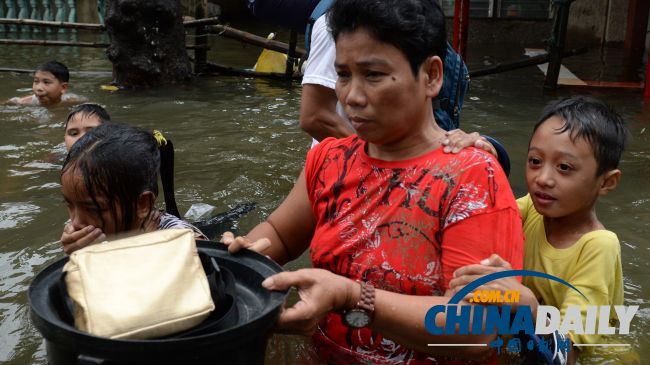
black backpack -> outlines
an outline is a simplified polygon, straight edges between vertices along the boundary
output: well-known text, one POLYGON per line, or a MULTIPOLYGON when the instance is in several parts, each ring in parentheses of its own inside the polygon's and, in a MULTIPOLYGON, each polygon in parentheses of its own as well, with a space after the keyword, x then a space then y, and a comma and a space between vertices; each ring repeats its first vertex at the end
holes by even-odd
POLYGON ((246 0, 247 8, 256 16, 293 30, 297 32, 302 32, 306 29, 310 15, 313 11, 315 7, 319 4, 320 0, 246 0))

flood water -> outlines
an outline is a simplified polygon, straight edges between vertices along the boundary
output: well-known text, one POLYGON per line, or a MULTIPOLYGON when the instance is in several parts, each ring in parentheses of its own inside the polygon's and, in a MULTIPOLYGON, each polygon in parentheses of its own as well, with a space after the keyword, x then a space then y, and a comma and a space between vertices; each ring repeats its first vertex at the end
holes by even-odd
MULTIPOLYGON (((99 86, 110 82, 110 76, 73 75, 70 90, 106 107, 113 119, 161 131, 174 142, 176 150, 176 198, 182 214, 194 203, 212 204, 219 213, 242 203, 255 202, 258 207, 241 219, 238 228, 245 232, 266 217, 284 198, 301 168, 310 140, 300 129, 297 123, 301 90, 299 84, 240 77, 214 77, 199 79, 190 86, 133 92, 105 92, 99 86)), ((0 105, 0 292, 0 361, 9 364, 46 364, 46 354, 41 338, 30 322, 26 291, 34 275, 63 254, 58 240, 67 217, 59 186, 60 161, 52 158, 53 152, 62 151, 63 129, 67 108, 20 107, 0 105)), ((644 284, 650 272, 648 238, 650 234, 650 150, 648 146, 650 131, 650 103, 634 92, 588 91, 612 104, 629 120, 633 138, 621 164, 623 178, 617 191, 599 200, 598 215, 607 228, 616 232, 621 239, 626 305, 641 305, 628 338, 634 352, 622 358, 582 358, 581 364, 628 362, 633 357, 650 359, 650 289, 644 284)), ((462 129, 479 131, 499 138, 508 149, 513 163, 510 179, 517 196, 525 192, 523 169, 527 144, 534 123, 543 106, 554 98, 586 90, 564 89, 552 94, 542 93, 543 75, 535 67, 474 79, 467 97, 462 119, 462 129)), ((31 68, 46 60, 58 59, 74 70, 93 71, 111 70, 102 50, 89 49, 0 46, 0 67, 31 68)), ((252 67, 260 49, 233 41, 211 38, 210 60, 237 66, 252 67)), ((293 363, 306 350, 301 341, 293 337, 277 337, 271 341, 267 363, 293 363)), ((31 76, 27 74, 0 73, 0 100, 30 93, 31 76)), ((523 55, 523 49, 499 46, 472 49, 470 68, 483 66, 485 53, 496 59, 523 55)), ((304 258, 290 268, 309 265, 304 258)), ((98 38, 77 34, 79 40, 98 38)), ((65 35, 49 34, 52 39, 65 35)), ((266 35, 266 28, 256 33, 266 35)))

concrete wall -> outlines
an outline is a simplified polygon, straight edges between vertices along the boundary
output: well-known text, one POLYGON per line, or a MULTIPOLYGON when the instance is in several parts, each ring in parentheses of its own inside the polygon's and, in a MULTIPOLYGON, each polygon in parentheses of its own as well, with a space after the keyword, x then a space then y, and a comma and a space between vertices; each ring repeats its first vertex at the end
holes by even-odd
POLYGON ((567 43, 571 46, 592 46, 604 43, 614 44, 623 42, 625 38, 629 0, 577 0, 571 5, 569 23, 569 31, 567 35, 567 43))
MULTIPOLYGON (((543 47, 550 36, 552 24, 551 20, 528 20, 506 19, 471 18, 469 22, 469 33, 468 40, 469 44, 502 43, 520 44, 525 46, 534 47, 543 47)), ((447 18, 448 38, 452 40, 452 30, 453 18, 447 18)))

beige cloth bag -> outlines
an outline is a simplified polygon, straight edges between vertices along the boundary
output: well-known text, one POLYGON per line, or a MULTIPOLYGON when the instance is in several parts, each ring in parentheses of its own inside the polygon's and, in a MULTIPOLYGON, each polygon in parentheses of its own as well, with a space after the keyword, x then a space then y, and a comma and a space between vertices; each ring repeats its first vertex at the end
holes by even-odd
POLYGON ((92 245, 72 253, 63 269, 68 293, 74 304, 75 328, 98 336, 120 339, 144 339, 164 336, 190 328, 204 320, 215 307, 212 300, 208 282, 198 254, 192 229, 170 229, 157 231, 101 244, 92 245))

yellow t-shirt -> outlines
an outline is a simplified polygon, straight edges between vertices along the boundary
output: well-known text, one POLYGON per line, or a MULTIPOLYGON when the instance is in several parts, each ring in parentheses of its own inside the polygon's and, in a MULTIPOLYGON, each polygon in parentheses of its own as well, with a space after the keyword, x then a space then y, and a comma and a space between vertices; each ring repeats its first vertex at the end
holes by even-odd
MULTIPOLYGON (((578 305, 582 307, 583 317, 587 306, 623 305, 623 285, 620 244, 616 234, 607 230, 597 230, 585 234, 569 248, 561 249, 554 248, 547 240, 542 216, 535 209, 529 194, 517 200, 518 205, 522 215, 525 238, 524 259, 524 268, 549 274, 561 278, 578 289, 588 298, 588 302, 577 292, 560 283, 537 277, 523 277, 523 283, 532 290, 540 304, 559 307, 563 318, 568 305, 578 305)), ((570 332, 569 336, 574 343, 579 344, 601 343, 603 339, 597 335, 574 334, 570 332)), ((610 321, 616 318, 614 308, 610 307, 610 321)))

